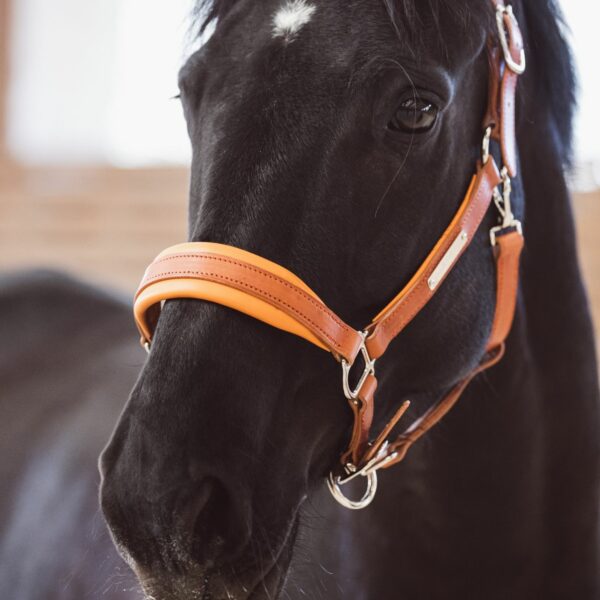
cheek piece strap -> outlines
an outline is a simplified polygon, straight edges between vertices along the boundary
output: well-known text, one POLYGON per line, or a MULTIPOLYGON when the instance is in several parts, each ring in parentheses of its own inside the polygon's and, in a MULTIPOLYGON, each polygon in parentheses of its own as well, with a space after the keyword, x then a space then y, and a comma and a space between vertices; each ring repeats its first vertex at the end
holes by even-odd
POLYGON ((148 352, 164 300, 190 298, 217 303, 246 314, 269 325, 294 334, 331 353, 342 366, 342 387, 354 417, 351 439, 338 467, 329 476, 328 485, 336 500, 348 508, 357 509, 366 507, 376 495, 378 470, 388 468, 402 460, 411 446, 453 408, 472 378, 501 360, 515 310, 519 279, 519 259, 523 245, 522 224, 513 217, 510 200, 511 180, 517 173, 515 129, 515 97, 518 77, 525 69, 523 39, 511 7, 498 0, 492 0, 499 32, 491 39, 488 48, 490 66, 489 101, 484 123, 483 152, 465 197, 451 222, 409 282, 362 331, 355 330, 334 313, 303 281, 282 266, 236 247, 206 242, 180 244, 166 249, 147 268, 135 297, 134 314, 144 345, 148 352), (448 274, 474 239, 482 220, 493 202, 499 213, 498 224, 489 231, 496 272, 496 304, 493 322, 485 353, 476 367, 426 412, 394 438, 390 436, 409 405, 408 400, 400 406, 391 420, 377 436, 371 436, 376 386, 375 364, 384 354, 389 345, 424 307, 440 288, 448 274), (366 493, 355 502, 344 495, 341 486, 359 476, 366 477, 366 493), (499 141, 503 166, 500 171, 489 149, 491 139, 499 141), (361 368, 362 372, 354 386, 350 382, 350 371, 354 380, 361 368))

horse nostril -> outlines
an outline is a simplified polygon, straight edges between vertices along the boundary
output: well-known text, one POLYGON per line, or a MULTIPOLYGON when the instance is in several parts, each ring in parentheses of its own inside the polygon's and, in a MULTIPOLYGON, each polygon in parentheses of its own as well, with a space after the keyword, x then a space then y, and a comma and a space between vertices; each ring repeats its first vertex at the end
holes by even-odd
POLYGON ((228 490, 217 478, 207 477, 179 498, 176 507, 175 522, 178 530, 184 538, 188 539, 190 544, 190 551, 195 560, 201 564, 211 560, 223 560, 238 549, 241 541, 238 527, 242 525, 236 517, 234 504, 228 490))
POLYGON ((193 491, 179 497, 175 511, 175 526, 188 532, 192 529, 202 511, 210 501, 212 493, 215 488, 216 484, 215 480, 211 478, 206 478, 199 486, 195 487, 193 491))

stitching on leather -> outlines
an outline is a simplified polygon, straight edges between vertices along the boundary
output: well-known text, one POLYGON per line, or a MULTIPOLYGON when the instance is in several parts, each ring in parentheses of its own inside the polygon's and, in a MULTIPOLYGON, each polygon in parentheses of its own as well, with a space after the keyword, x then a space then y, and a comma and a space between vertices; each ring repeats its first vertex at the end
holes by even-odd
POLYGON ((240 280, 232 278, 222 275, 205 271, 186 270, 188 271, 175 271, 163 272, 157 275, 146 278, 147 282, 167 276, 176 275, 202 275, 212 277, 234 283, 260 293, 284 306, 304 319, 309 323, 336 347, 338 350, 343 351, 343 346, 339 343, 328 333, 324 330, 316 323, 305 314, 289 304, 267 292, 240 280))
MULTIPOLYGON (((506 277, 507 267, 514 258, 507 248, 503 258, 502 253, 498 262, 498 286, 497 305, 501 300, 503 306, 509 305, 509 310, 504 310, 500 315, 497 325, 493 329, 491 339, 493 342, 498 335, 502 333, 502 338, 506 337, 505 331, 509 329, 510 322, 514 315, 516 304, 516 294, 514 296, 508 296, 508 301, 504 299, 513 287, 513 280, 506 277), (504 266, 500 269, 500 260, 504 266)), ((516 272, 518 278, 518 268, 513 271, 516 272)), ((516 260, 518 261, 519 257, 517 253, 516 260)), ((511 244, 510 239, 507 244, 511 244)), ((514 286, 518 287, 518 283, 514 286)))
POLYGON ((311 303, 318 309, 326 312, 335 323, 346 332, 351 332, 350 328, 322 303, 317 301, 316 299, 302 289, 286 280, 267 271, 244 262, 233 259, 225 258, 218 255, 204 252, 193 254, 180 254, 167 256, 153 263, 158 264, 162 262, 184 258, 197 259, 200 257, 238 266, 278 282, 282 284, 300 295, 311 303))
MULTIPOLYGON (((498 282, 497 303, 496 310, 498 310, 498 304, 504 304, 504 299, 506 292, 504 266, 506 262, 507 256, 501 254, 498 264, 498 282)), ((505 311, 500 312, 498 322, 494 328, 492 339, 493 340, 498 336, 498 332, 502 332, 504 329, 504 325, 506 317, 505 311)))
MULTIPOLYGON (((393 327, 395 329, 397 325, 405 325, 410 319, 414 317, 418 310, 409 311, 402 320, 402 313, 394 311, 382 324, 382 328, 386 331, 393 327)), ((407 292, 407 294, 404 298, 398 305, 399 310, 401 306, 405 306, 408 310, 415 301, 415 294, 426 284, 426 272, 420 282, 413 288, 407 292)), ((463 223, 470 214, 473 204, 471 204, 465 212, 463 223)), ((439 251, 442 257, 448 249, 451 244, 447 243, 444 248, 439 251)))
MULTIPOLYGON (((391 315, 381 323, 382 329, 387 332, 391 329, 395 330, 404 326, 418 313, 419 309, 414 310, 415 295, 426 283, 425 275, 420 282, 415 287, 410 290, 391 315), (395 312, 403 306, 408 310, 401 312, 395 312), (410 310, 411 306, 413 310, 410 310)), ((483 192, 483 188, 480 187, 472 203, 469 204, 461 221, 461 224, 468 220, 469 217, 479 203, 478 201, 483 192)), ((489 205, 488 203, 486 206, 482 206, 477 214, 477 220, 479 220, 479 212, 482 218, 489 205)), ((447 252, 449 244, 447 244, 443 253, 447 252)), ((479 222, 475 230, 478 230, 479 222)), ((392 333, 393 336, 398 333, 392 333)), ((459 260, 457 259, 454 264, 459 260)))

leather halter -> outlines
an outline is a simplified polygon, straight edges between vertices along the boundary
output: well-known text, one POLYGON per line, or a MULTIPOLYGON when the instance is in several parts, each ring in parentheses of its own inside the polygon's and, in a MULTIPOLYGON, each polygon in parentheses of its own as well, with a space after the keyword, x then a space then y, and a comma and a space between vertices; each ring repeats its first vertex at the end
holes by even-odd
POLYGON ((377 486, 376 470, 388 468, 402 460, 411 446, 452 408, 473 378, 499 361, 504 353, 504 345, 513 321, 519 282, 519 259, 523 243, 521 224, 513 216, 510 201, 510 181, 517 173, 515 126, 515 99, 518 76, 525 70, 525 57, 520 29, 510 6, 505 6, 501 0, 492 0, 498 26, 498 39, 489 43, 490 71, 489 102, 484 124, 483 154, 464 199, 448 227, 409 282, 363 331, 357 331, 345 323, 301 280, 285 268, 259 256, 235 247, 207 242, 185 243, 166 249, 148 267, 135 297, 134 314, 144 345, 148 352, 163 302, 170 299, 193 298, 220 304, 251 316, 272 326, 296 335, 331 353, 342 364, 344 393, 353 412, 354 424, 348 448, 341 456, 341 467, 330 475, 328 484, 335 498, 347 508, 363 508, 373 500, 377 486), (370 435, 374 412, 374 396, 376 388, 375 361, 383 356, 391 341, 398 336, 431 299, 474 238, 493 199, 502 221, 489 232, 496 268, 496 304, 493 322, 485 353, 476 367, 435 404, 392 441, 390 435, 409 405, 408 400, 400 406, 391 420, 374 439, 370 435), (357 476, 367 477, 367 491, 361 500, 353 501, 344 496, 340 487, 357 476), (500 172, 489 150, 490 138, 500 142, 503 167, 500 172), (353 387, 349 383, 350 372, 360 354, 364 365, 357 384, 353 387), (497 189, 502 182, 503 194, 497 189))

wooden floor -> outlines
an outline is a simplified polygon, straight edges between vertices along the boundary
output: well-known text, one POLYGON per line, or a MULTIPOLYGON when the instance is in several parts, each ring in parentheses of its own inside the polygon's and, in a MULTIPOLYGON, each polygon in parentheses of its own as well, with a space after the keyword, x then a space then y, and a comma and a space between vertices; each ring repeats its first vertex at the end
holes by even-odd
MULTIPOLYGON (((98 283, 132 294, 147 263, 163 248, 186 239, 186 213, 188 174, 184 169, 134 170, 94 169, 81 170, 41 169, 24 171, 11 169, 0 172, 0 270, 34 266, 59 267, 98 283)), ((582 265, 594 313, 597 330, 600 331, 600 190, 594 193, 577 195, 574 200, 582 265)))

